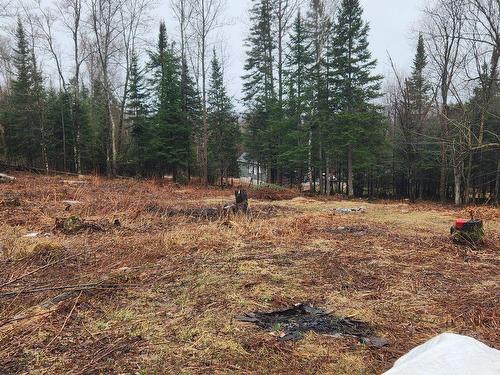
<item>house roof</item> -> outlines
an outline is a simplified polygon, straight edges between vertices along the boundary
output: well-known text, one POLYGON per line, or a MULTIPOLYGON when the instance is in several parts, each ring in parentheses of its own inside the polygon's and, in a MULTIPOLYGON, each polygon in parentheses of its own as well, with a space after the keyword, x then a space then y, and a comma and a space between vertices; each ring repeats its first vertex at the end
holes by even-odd
POLYGON ((243 152, 237 160, 239 162, 245 163, 252 162, 252 161, 248 153, 247 152, 243 152))

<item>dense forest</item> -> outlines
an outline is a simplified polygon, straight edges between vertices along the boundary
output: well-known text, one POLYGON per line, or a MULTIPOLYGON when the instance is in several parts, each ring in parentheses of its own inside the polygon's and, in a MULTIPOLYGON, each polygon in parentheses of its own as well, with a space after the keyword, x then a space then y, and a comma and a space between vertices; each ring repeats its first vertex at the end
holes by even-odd
POLYGON ((238 157, 244 152, 266 172, 255 181, 310 189, 320 194, 418 199, 453 200, 456 204, 485 202, 498 203, 500 196, 500 102, 499 79, 500 38, 500 2, 496 0, 435 0, 420 14, 419 30, 414 31, 415 52, 412 66, 400 68, 391 57, 393 73, 385 78, 375 73, 377 62, 371 55, 368 39, 370 28, 359 0, 251 0, 247 35, 241 111, 227 90, 223 54, 216 46, 217 30, 224 27, 224 0, 171 0, 170 9, 173 25, 151 23, 154 4, 151 0, 58 0, 50 4, 24 1, 15 6, 10 3, 1 8, 0 21, 4 26, 0 41, 0 161, 8 165, 79 173, 92 172, 109 175, 152 176, 171 175, 176 182, 185 183, 195 179, 207 184, 222 184, 239 175, 238 157), (175 39, 167 30, 177 30, 175 39))

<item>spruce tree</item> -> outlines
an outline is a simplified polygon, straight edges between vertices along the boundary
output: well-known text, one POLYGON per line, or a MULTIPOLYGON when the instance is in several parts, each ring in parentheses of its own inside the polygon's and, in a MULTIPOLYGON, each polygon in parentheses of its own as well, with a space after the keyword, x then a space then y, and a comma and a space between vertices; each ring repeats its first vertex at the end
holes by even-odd
POLYGON ((286 61, 285 79, 287 88, 286 119, 287 124, 284 129, 284 142, 280 148, 279 157, 281 163, 289 169, 289 173, 292 180, 301 180, 307 169, 309 125, 310 114, 312 102, 311 98, 312 86, 313 82, 310 74, 314 61, 313 50, 311 41, 308 37, 305 21, 299 11, 293 25, 289 43, 287 47, 289 51, 286 61))
POLYGON ((155 108, 155 135, 152 140, 157 160, 157 172, 162 173, 171 172, 175 181, 179 179, 179 173, 187 167, 190 150, 190 143, 189 126, 183 119, 182 110, 181 81, 181 65, 175 51, 175 45, 168 42, 165 24, 161 21, 157 47, 157 51, 151 54, 151 62, 150 66, 154 72, 152 82, 154 88, 155 108))
POLYGON ((130 124, 132 140, 132 145, 129 155, 133 164, 139 169, 135 171, 143 175, 147 173, 148 166, 148 162, 151 162, 152 157, 151 153, 150 140, 153 135, 151 129, 151 123, 148 117, 148 111, 147 100, 148 96, 146 92, 143 71, 139 66, 138 57, 135 51, 132 51, 129 75, 129 87, 126 106, 127 120, 130 124))
POLYGON ((47 151, 47 156, 50 166, 58 170, 65 171, 70 163, 69 157, 74 146, 73 139, 73 129, 71 125, 71 97, 63 91, 60 91, 50 86, 46 91, 44 100, 45 104, 44 112, 44 116, 47 151))
POLYGON ((10 158, 17 162, 28 162, 32 164, 40 154, 40 139, 39 130, 34 121, 34 102, 32 94, 33 84, 33 56, 31 55, 30 48, 25 31, 20 18, 18 18, 15 36, 16 40, 16 46, 13 52, 13 65, 15 69, 15 77, 12 82, 11 87, 11 93, 9 103, 9 107, 6 114, 6 137, 7 152, 10 158))
POLYGON ((36 57, 33 49, 31 52, 31 97, 32 101, 31 116, 31 121, 38 133, 41 161, 44 169, 48 172, 49 170, 49 164, 47 151, 48 143, 48 135, 46 130, 45 115, 45 88, 44 88, 42 75, 38 68, 36 57))
MULTIPOLYGON (((305 25, 307 30, 307 37, 311 47, 313 61, 309 73, 311 84, 310 96, 311 106, 306 122, 309 129, 308 141, 309 145, 308 156, 308 178, 311 191, 316 189, 316 178, 318 171, 325 170, 326 164, 325 152, 327 148, 325 142, 328 138, 328 128, 330 124, 329 101, 328 103, 329 91, 327 79, 328 73, 327 55, 326 53, 329 35, 331 30, 331 20, 328 14, 325 0, 310 0, 308 11, 306 15, 305 25)), ((324 187, 323 182, 319 186, 324 187)))
POLYGON ((106 105, 104 93, 99 82, 95 80, 91 82, 89 89, 83 83, 80 92, 80 106, 81 144, 81 161, 83 170, 105 170, 105 162, 101 159, 106 156, 103 152, 105 135, 102 124, 106 121, 106 105))
POLYGON ((409 108, 410 112, 407 136, 405 141, 406 147, 406 154, 409 170, 409 177, 410 199, 413 200, 417 198, 417 194, 421 199, 423 194, 422 188, 424 184, 425 169, 425 156, 422 152, 422 147, 426 117, 432 105, 430 95, 431 87, 425 76, 425 69, 427 65, 427 59, 423 37, 420 33, 418 41, 416 53, 413 63, 412 73, 410 79, 406 82, 408 95, 409 108), (417 187, 421 188, 417 193, 417 187))
POLYGON ((187 161, 187 179, 189 181, 193 172, 193 167, 197 164, 194 157, 193 146, 195 142, 195 137, 198 136, 201 140, 203 137, 203 130, 201 126, 203 109, 202 100, 200 93, 189 70, 187 61, 184 61, 181 68, 181 105, 183 121, 186 125, 189 138, 189 143, 187 161))
POLYGON ((209 139, 209 169, 212 173, 212 177, 218 177, 222 186, 227 177, 237 175, 237 165, 239 134, 239 128, 237 116, 230 98, 227 93, 224 83, 223 71, 214 49, 211 65, 210 87, 208 93, 208 101, 209 139))
MULTIPOLYGON (((380 97, 381 77, 372 73, 377 61, 371 57, 368 40, 369 25, 363 20, 363 11, 358 0, 342 0, 338 12, 333 31, 328 53, 329 66, 328 79, 331 107, 334 111, 335 135, 336 146, 345 152, 347 160, 348 184, 348 195, 353 197, 355 188, 354 183, 354 161, 358 162, 356 168, 358 172, 362 172, 362 168, 366 166, 374 156, 374 146, 382 143, 381 120, 376 108, 373 104, 373 100, 380 97)), ((357 181, 358 194, 362 192, 361 181, 357 181)))
POLYGON ((275 97, 275 93, 273 67, 273 54, 275 47, 271 31, 273 19, 272 4, 272 0, 253 0, 254 4, 250 11, 250 20, 252 24, 250 30, 250 34, 246 41, 245 46, 248 48, 246 61, 244 69, 247 73, 243 77, 244 83, 243 87, 244 99, 249 106, 257 106, 261 105, 267 108, 275 97))
MULTIPOLYGON (((247 56, 244 68, 246 73, 243 77, 243 92, 245 105, 247 109, 246 118, 247 127, 246 140, 247 150, 252 157, 259 162, 266 162, 269 171, 275 159, 274 140, 271 135, 271 124, 277 105, 274 83, 273 60, 273 54, 275 47, 271 31, 273 19, 272 6, 271 0, 253 0, 253 5, 250 11, 250 19, 251 23, 250 34, 246 41, 247 56)), ((268 173, 268 180, 271 174, 268 173)))

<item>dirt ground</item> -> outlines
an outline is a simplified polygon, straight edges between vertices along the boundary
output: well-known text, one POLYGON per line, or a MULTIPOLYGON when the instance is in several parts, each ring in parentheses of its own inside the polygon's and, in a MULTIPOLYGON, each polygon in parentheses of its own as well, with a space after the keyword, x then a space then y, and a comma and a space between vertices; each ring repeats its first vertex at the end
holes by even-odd
POLYGON ((232 200, 231 191, 159 184, 153 181, 109 180, 97 177, 47 177, 18 173, 15 184, 0 184, 0 373, 10 374, 380 374, 411 348, 442 332, 451 331, 474 337, 493 347, 500 348, 499 310, 500 260, 500 210, 489 207, 473 208, 475 217, 485 219, 487 241, 477 252, 450 242, 449 229, 456 217, 469 217, 469 209, 425 203, 317 200, 303 197, 277 201, 253 199, 250 191, 251 216, 220 217, 206 210, 232 200), (272 333, 235 319, 248 312, 286 308, 305 301, 340 316, 363 320, 391 344, 383 348, 371 348, 350 337, 337 338, 308 332, 302 340, 282 342, 272 333), (366 207, 365 213, 339 213, 337 207, 366 207), (77 228, 66 225, 64 220, 73 216, 77 228))

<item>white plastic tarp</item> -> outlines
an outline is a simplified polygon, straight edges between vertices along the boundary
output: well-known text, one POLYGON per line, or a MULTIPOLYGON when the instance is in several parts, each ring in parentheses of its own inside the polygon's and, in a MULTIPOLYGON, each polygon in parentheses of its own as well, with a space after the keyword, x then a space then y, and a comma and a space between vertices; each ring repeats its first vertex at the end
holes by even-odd
POLYGON ((451 333, 444 333, 415 348, 395 362, 394 367, 383 375, 500 375, 500 351, 492 348, 470 337, 460 335, 451 333))

